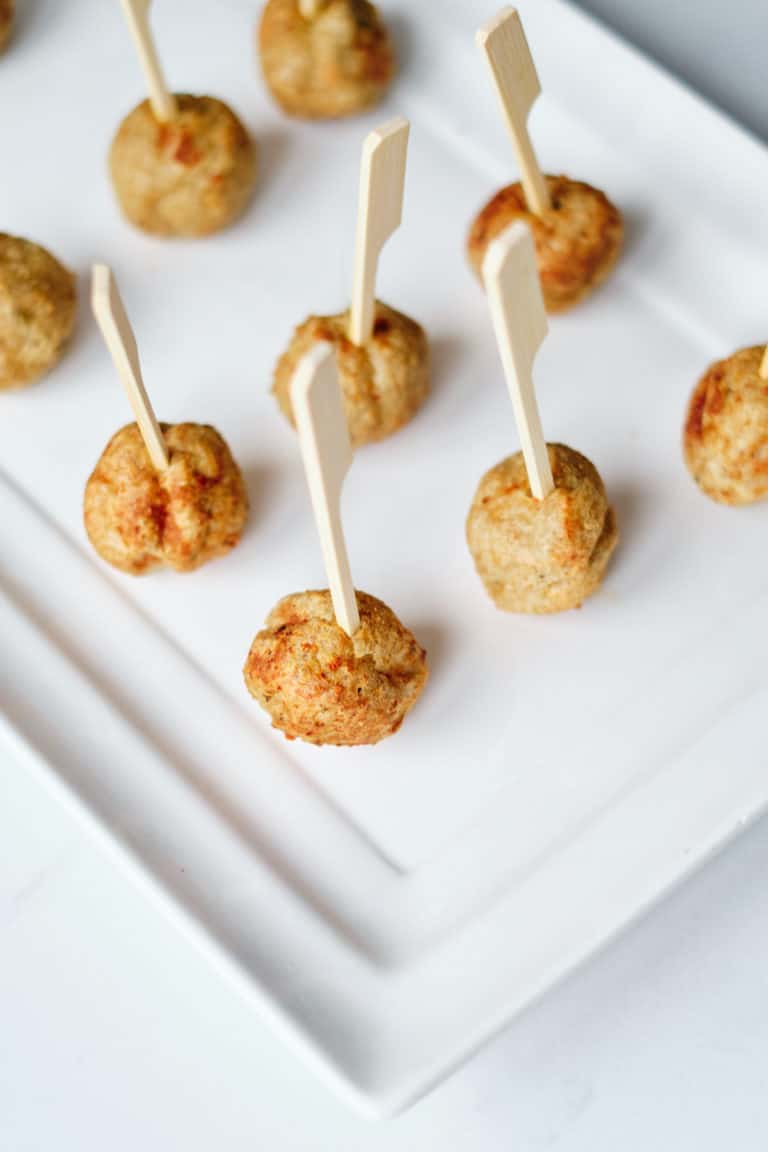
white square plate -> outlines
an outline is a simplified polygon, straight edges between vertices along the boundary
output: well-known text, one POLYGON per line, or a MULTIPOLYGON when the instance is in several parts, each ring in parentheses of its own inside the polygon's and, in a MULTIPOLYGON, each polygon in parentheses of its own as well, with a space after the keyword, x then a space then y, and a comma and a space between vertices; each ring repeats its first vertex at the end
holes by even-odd
POLYGON ((385 108, 351 123, 306 126, 282 120, 260 91, 252 57, 253 4, 233 0, 189 14, 180 0, 158 4, 154 24, 173 85, 223 96, 246 118, 261 145, 263 178, 251 213, 230 233, 198 243, 163 243, 136 234, 116 216, 103 161, 116 122, 140 95, 140 78, 116 5, 74 0, 46 25, 31 25, 0 70, 3 131, 2 227, 41 241, 82 274, 80 334, 61 366, 44 383, 0 398, 0 492, 4 731, 35 767, 61 780, 129 851, 124 858, 264 1011, 353 1099, 379 1114, 401 1108, 647 906, 766 805, 768 779, 755 751, 763 737, 768 679, 758 638, 768 625, 764 506, 732 511, 703 499, 684 471, 678 442, 687 394, 709 359, 765 337, 766 154, 756 143, 585 18, 555 0, 520 4, 545 91, 531 125, 544 166, 603 186, 627 215, 628 248, 615 278, 586 305, 554 321, 535 368, 546 430, 596 462, 616 508, 623 540, 602 591, 579 611, 542 620, 499 615, 484 595, 464 544, 463 523, 479 475, 518 444, 484 301, 464 262, 464 237, 474 211, 515 171, 473 29, 493 12, 486 4, 386 5, 401 43, 402 74, 385 108), (355 582, 386 599, 430 650, 432 681, 400 735, 371 750, 319 750, 284 742, 245 693, 240 672, 251 638, 279 596, 325 582, 295 440, 267 392, 273 363, 306 313, 338 310, 347 303, 360 142, 368 128, 401 111, 413 121, 404 225, 382 258, 380 295, 425 323, 434 347, 434 394, 415 421, 390 441, 359 452, 344 501, 355 582), (254 514, 244 542, 230 557, 186 578, 167 573, 135 581, 106 569, 90 552, 80 523, 83 482, 110 434, 129 417, 119 385, 87 311, 87 267, 94 258, 113 263, 138 335, 146 377, 161 419, 211 421, 225 434, 248 479, 254 514))

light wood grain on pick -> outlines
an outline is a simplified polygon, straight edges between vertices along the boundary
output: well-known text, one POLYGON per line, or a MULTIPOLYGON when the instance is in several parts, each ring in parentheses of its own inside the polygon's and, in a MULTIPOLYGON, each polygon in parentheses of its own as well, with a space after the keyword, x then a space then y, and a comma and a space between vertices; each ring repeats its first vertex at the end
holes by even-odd
POLYGON ((512 401, 531 490, 536 499, 543 499, 555 488, 533 383, 533 365, 536 354, 548 330, 532 234, 527 225, 518 220, 490 244, 483 263, 483 277, 497 341, 512 401))
POLYGON ((356 234, 353 288, 349 336, 358 347, 370 340, 374 319, 376 274, 380 252, 387 240, 401 223, 409 128, 409 122, 400 116, 368 134, 363 146, 356 234))
POLYGON ((351 637, 357 631, 360 621, 341 518, 341 494, 344 481, 353 457, 340 386, 336 354, 332 344, 318 343, 301 361, 292 380, 291 397, 306 475, 322 549, 337 624, 351 637))
POLYGON ((125 389, 136 420, 153 466, 159 471, 167 468, 169 461, 168 451, 160 427, 143 383, 137 346, 134 334, 124 308, 112 271, 107 265, 93 265, 92 274, 92 308, 106 344, 125 389))
POLYGON ((135 45, 148 90, 150 103, 155 117, 161 122, 168 122, 177 116, 177 108, 175 98, 169 91, 164 78, 149 24, 149 10, 150 0, 120 0, 135 45))
POLYGON ((768 379, 768 346, 767 344, 761 362, 759 373, 762 379, 768 379))
POLYGON ((551 207, 549 192, 531 143, 527 122, 531 107, 542 90, 517 9, 510 7, 503 9, 488 23, 478 30, 476 38, 488 61, 516 154, 527 205, 539 217, 551 207))

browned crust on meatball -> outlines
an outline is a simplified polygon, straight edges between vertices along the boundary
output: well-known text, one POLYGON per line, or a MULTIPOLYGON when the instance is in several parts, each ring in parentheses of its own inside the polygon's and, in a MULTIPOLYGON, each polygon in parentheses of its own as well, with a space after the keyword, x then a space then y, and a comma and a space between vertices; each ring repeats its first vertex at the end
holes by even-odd
POLYGON ((263 12, 258 35, 260 56, 265 80, 276 102, 290 115, 303 118, 337 118, 360 112, 379 101, 394 75, 394 52, 390 38, 376 8, 365 0, 322 0, 313 19, 303 17, 296 0, 268 0, 263 12))
POLYGON ((768 494, 768 381, 760 377, 760 368, 765 347, 761 345, 739 350, 731 356, 711 365, 696 385, 689 402, 683 437, 683 448, 686 465, 699 487, 714 500, 729 505, 743 505, 764 499, 768 494))
POLYGON ((27 240, 0 233, 0 390, 12 388, 31 383, 53 367, 60 358, 72 334, 76 312, 76 281, 74 275, 54 258, 46 249, 27 240))
POLYGON ((415 321, 377 301, 372 338, 363 346, 358 348, 348 337, 350 311, 331 316, 311 316, 295 330, 291 343, 276 365, 273 392, 283 413, 294 424, 290 393, 291 383, 298 364, 317 341, 332 342, 336 348, 341 384, 352 444, 357 446, 387 438, 412 419, 429 392, 429 348, 425 332, 415 321))
POLYGON ((588 459, 564 445, 547 445, 556 488, 541 502, 532 496, 522 452, 501 461, 481 479, 467 519, 467 540, 479 575, 496 606, 510 612, 549 613, 577 607, 598 588, 618 540, 616 520, 599 474, 588 459))
POLYGON ((180 572, 192 571, 210 560, 228 553, 239 542, 248 512, 248 497, 242 475, 221 435, 209 425, 186 423, 161 426, 169 455, 169 466, 160 473, 154 469, 136 423, 121 428, 110 440, 87 483, 84 500, 84 523, 89 539, 100 556, 112 566, 135 576, 164 565, 180 572))
POLYGON ((546 176, 552 207, 541 218, 528 211, 522 185, 517 183, 502 188, 481 211, 472 224, 467 242, 469 261, 480 279, 483 260, 490 242, 516 220, 524 220, 530 227, 533 234, 545 306, 549 313, 564 311, 582 300, 605 280, 615 265, 623 243, 623 226, 621 214, 603 192, 587 184, 561 176, 546 176))
POLYGON ((111 176, 122 212, 131 223, 149 233, 166 236, 203 236, 223 229, 240 217, 249 203, 256 178, 256 148, 242 122, 225 103, 209 96, 176 95, 178 115, 171 123, 158 122, 148 100, 141 103, 121 122, 108 155, 111 176))
POLYGON ((422 691, 428 675, 426 654, 407 628, 383 602, 363 592, 356 593, 361 625, 351 639, 335 621, 330 593, 324 590, 293 594, 280 601, 267 618, 266 627, 256 635, 244 666, 244 679, 249 692, 271 716, 272 724, 290 739, 297 738, 316 745, 356 746, 374 744, 397 731, 422 691))
POLYGON ((0 0, 0 53, 4 50, 10 38, 12 32, 13 26, 15 4, 13 0, 0 0))

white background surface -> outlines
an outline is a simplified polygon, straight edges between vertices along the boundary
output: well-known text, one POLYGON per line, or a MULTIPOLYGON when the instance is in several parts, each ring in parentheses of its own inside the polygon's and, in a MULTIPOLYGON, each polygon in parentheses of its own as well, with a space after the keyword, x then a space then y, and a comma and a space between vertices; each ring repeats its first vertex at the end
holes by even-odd
POLYGON ((646 922, 510 1030, 445 1086, 403 1118, 375 1129, 347 1113, 238 1002, 166 923, 122 880, 70 822, 13 764, 0 766, 0 1148, 7 1149, 196 1148, 389 1148, 506 1149, 705 1148, 763 1149, 768 1141, 768 978, 766 974, 768 898, 759 888, 768 860, 766 828, 758 827, 646 922))

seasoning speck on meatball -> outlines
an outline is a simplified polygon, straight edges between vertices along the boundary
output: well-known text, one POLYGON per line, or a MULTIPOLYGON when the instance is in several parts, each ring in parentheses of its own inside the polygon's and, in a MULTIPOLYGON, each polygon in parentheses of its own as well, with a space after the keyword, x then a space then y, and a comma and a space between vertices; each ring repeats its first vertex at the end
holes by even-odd
POLYGON ((14 0, 0 0, 0 53, 5 48, 11 36, 13 25, 15 4, 14 0))
POLYGON ((273 392, 283 413, 294 424, 290 393, 292 380, 299 363, 317 341, 333 342, 336 349, 340 381, 352 444, 356 447, 388 437, 409 421, 421 406, 429 391, 429 348, 425 332, 415 321, 377 301, 372 336, 364 346, 357 346, 349 338, 350 311, 331 316, 311 316, 297 328, 289 346, 276 365, 273 392))
POLYGON ((599 474, 590 461, 576 451, 559 444, 549 444, 548 452, 556 488, 540 502, 532 496, 522 453, 518 453, 500 462, 481 479, 467 519, 467 538, 476 568, 489 594, 499 608, 509 612, 550 613, 577 607, 598 588, 618 539, 616 521, 599 474))
POLYGON ((268 0, 263 12, 259 32, 259 50, 265 80, 276 102, 290 115, 306 118, 333 118, 346 116, 367 109, 381 98, 394 73, 394 53, 388 33, 374 5, 364 0, 317 0, 313 16, 303 16, 297 0, 268 0))
POLYGON ((138 228, 156 235, 190 237, 207 235, 227 227, 243 213, 251 197, 256 177, 255 146, 241 121, 225 103, 210 96, 176 95, 177 115, 171 122, 158 122, 148 100, 141 103, 121 122, 110 150, 109 164, 117 199, 126 218, 138 228))
POLYGON ((60 358, 74 328, 76 309, 76 278, 45 249, 27 240, 0 233, 0 390, 12 388, 31 383, 53 367, 60 358))
POLYGON ((164 565, 180 572, 190 571, 219 556, 225 555, 238 544, 248 513, 248 498, 242 475, 225 441, 213 427, 191 423, 161 426, 169 457, 169 466, 160 472, 154 468, 136 423, 121 428, 108 443, 86 485, 84 501, 84 524, 93 547, 107 563, 135 576, 164 565))
POLYGON ((540 217, 528 210, 522 186, 519 182, 502 188, 481 211, 472 224, 467 243, 469 260, 478 277, 482 280, 482 265, 489 244, 516 220, 524 220, 532 230, 545 306, 549 313, 564 311, 582 300, 605 280, 615 265, 623 243, 623 224, 620 212, 602 192, 585 183, 572 180, 565 176, 546 176, 552 206, 540 217))
POLYGON ((426 653, 389 608, 373 596, 357 591, 360 625, 352 638, 336 623, 330 593, 326 590, 293 594, 280 601, 268 616, 265 628, 256 635, 244 666, 244 679, 249 692, 270 715, 273 725, 291 739, 297 738, 309 743, 350 746, 373 744, 396 732, 420 695, 428 676, 426 653))
POLYGON ((711 365, 696 386, 690 399, 684 431, 684 456, 689 471, 700 488, 715 501, 731 505, 744 505, 766 498, 768 494, 768 379, 761 378, 760 369, 765 349, 763 345, 741 349, 728 358, 711 365))

